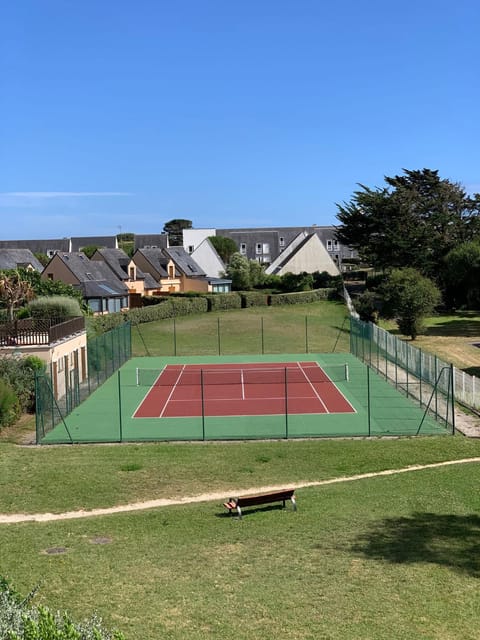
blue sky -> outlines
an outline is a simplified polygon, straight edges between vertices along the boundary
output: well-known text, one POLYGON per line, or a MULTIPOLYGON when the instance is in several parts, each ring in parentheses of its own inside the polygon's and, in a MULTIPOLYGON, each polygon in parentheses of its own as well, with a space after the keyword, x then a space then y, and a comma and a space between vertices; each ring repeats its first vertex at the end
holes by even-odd
POLYGON ((82 235, 113 235, 119 232, 160 233, 166 220, 189 218, 195 227, 335 225, 336 203, 349 200, 358 183, 380 186, 385 175, 396 175, 404 169, 438 168, 441 176, 461 183, 470 191, 480 191, 479 159, 479 116, 480 4, 475 0, 409 0, 399 3, 370 0, 338 0, 329 4, 320 0, 245 0, 240 3, 216 0, 81 0, 20 0, 4 3, 0 25, 0 239, 46 238, 82 235))

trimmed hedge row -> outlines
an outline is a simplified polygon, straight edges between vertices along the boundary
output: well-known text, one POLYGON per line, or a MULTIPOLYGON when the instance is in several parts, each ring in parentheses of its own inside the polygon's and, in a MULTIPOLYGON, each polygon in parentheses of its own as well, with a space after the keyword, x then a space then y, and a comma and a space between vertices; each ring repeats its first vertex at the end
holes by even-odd
POLYGON ((269 303, 269 297, 266 293, 258 291, 254 291, 250 292, 245 292, 241 293, 241 303, 242 308, 247 308, 255 306, 267 306, 269 303))
POLYGON ((171 297, 157 304, 132 309, 126 312, 107 314, 89 319, 89 326, 92 332, 97 335, 111 330, 129 320, 133 326, 143 323, 192 314, 269 305, 275 306, 308 303, 330 299, 335 293, 335 289, 328 288, 296 293, 290 293, 270 295, 256 291, 239 293, 235 292, 191 297, 171 297))
POLYGON ((323 289, 319 289, 302 292, 289 293, 272 295, 269 298, 269 303, 271 306, 275 306, 310 303, 322 300, 328 300, 336 293, 336 289, 327 288, 323 289))
POLYGON ((208 311, 213 311, 233 309, 238 309, 242 307, 242 300, 240 294, 235 292, 229 293, 223 293, 213 294, 209 296, 205 296, 208 302, 208 311))

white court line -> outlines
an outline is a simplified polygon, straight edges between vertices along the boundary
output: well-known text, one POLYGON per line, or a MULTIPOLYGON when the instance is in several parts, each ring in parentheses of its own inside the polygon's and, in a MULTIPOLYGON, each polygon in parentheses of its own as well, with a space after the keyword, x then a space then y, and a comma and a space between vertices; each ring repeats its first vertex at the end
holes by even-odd
POLYGON ((324 408, 326 413, 330 413, 327 407, 320 396, 310 380, 308 378, 305 371, 301 365, 300 362, 296 362, 297 365, 314 392, 321 404, 324 408))
POLYGON ((161 412, 158 418, 162 418, 165 411, 169 402, 171 397, 176 389, 179 381, 185 369, 186 365, 183 365, 175 382, 161 412))
POLYGON ((165 371, 167 365, 164 365, 154 382, 149 388, 133 413, 131 417, 132 418, 136 418, 135 414, 136 414, 139 409, 148 396, 150 394, 165 371))
POLYGON ((317 362, 317 366, 319 366, 326 377, 330 383, 334 386, 337 391, 344 399, 347 404, 352 408, 354 413, 358 413, 357 412, 355 408, 344 394, 330 377, 327 373, 323 367, 321 367, 317 362))
POLYGON ((239 371, 241 371, 241 378, 242 396, 242 400, 245 400, 245 389, 244 376, 244 372, 243 368, 239 371))

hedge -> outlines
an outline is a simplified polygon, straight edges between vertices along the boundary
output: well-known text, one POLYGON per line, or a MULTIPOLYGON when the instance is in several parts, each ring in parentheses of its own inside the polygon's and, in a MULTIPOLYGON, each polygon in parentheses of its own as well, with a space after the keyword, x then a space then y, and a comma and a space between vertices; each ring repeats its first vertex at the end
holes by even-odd
POLYGON ((240 309, 242 306, 242 300, 240 294, 234 292, 229 293, 221 293, 213 294, 204 298, 208 303, 208 311, 213 311, 233 309, 240 309))
POLYGON ((242 308, 247 308, 255 306, 268 306, 268 296, 266 293, 258 291, 252 291, 250 292, 244 292, 240 294, 241 300, 241 304, 242 308))
POLYGON ((269 298, 269 304, 273 306, 277 306, 295 304, 300 304, 316 302, 316 301, 329 299, 336 293, 336 289, 327 288, 323 289, 317 289, 309 291, 290 293, 271 295, 269 298))

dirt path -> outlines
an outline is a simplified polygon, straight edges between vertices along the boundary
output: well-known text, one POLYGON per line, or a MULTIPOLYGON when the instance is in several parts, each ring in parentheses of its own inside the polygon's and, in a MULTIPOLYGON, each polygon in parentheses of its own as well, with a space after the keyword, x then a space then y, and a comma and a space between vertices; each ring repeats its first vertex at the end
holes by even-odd
POLYGON ((0 514, 0 524, 9 524, 27 522, 44 522, 75 519, 129 512, 176 505, 215 501, 223 502, 230 495, 247 495, 284 489, 287 484, 289 488, 297 489, 306 487, 327 485, 398 474, 453 465, 480 462, 480 457, 475 457, 421 465, 413 465, 401 468, 334 478, 318 481, 294 483, 286 483, 282 485, 275 485, 236 490, 227 490, 220 492, 200 494, 195 496, 187 496, 183 498, 172 499, 164 498, 99 509, 71 511, 57 514, 49 513, 25 514, 0 514))

